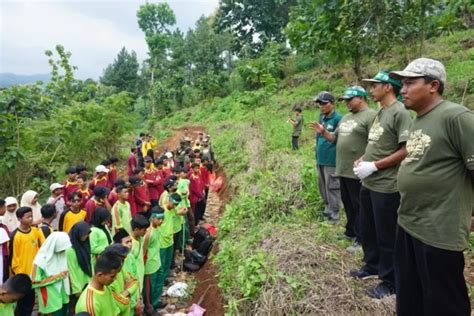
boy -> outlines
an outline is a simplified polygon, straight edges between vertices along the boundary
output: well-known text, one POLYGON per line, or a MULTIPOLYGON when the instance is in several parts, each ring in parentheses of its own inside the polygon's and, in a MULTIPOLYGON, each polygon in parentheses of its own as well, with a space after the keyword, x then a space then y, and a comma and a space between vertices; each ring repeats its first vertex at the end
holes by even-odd
POLYGON ((43 235, 43 238, 46 239, 54 230, 52 224, 56 219, 57 217, 57 210, 54 205, 50 204, 46 204, 41 207, 42 223, 40 226, 40 230, 43 235))
POLYGON ((184 236, 185 240, 189 239, 189 234, 192 238, 194 235, 194 215, 191 211, 191 205, 189 199, 189 189, 190 181, 188 178, 188 172, 187 168, 182 168, 181 171, 177 186, 177 193, 181 196, 182 200, 180 206, 186 207, 187 211, 185 219, 185 227, 184 236))
POLYGON ((86 177, 82 175, 79 175, 77 178, 77 183, 79 187, 80 188, 76 191, 79 192, 80 192, 82 197, 81 208, 84 209, 85 209, 87 201, 93 196, 93 191, 88 188, 86 181, 86 177))
POLYGON ((118 179, 114 182, 113 187, 113 188, 108 195, 108 198, 107 198, 110 205, 112 206, 117 202, 118 198, 117 191, 116 193, 116 188, 119 186, 125 186, 125 181, 121 179, 118 179))
POLYGON ((32 284, 30 277, 26 274, 18 274, 8 279, 0 288, 0 315, 5 316, 14 316, 15 312, 16 302, 22 298, 27 294, 31 292, 32 284))
POLYGON ((154 309, 161 309, 165 307, 167 303, 159 302, 159 290, 156 285, 157 281, 158 271, 161 265, 160 257, 159 253, 160 249, 159 238, 159 226, 162 224, 164 216, 163 210, 158 207, 154 207, 151 212, 150 220, 151 224, 146 233, 144 239, 143 247, 144 251, 145 273, 144 280, 143 299, 145 306, 145 311, 148 315, 152 315, 154 309))
POLYGON ((129 197, 129 192, 127 186, 119 186, 115 189, 118 196, 118 201, 113 205, 111 213, 112 217, 112 231, 115 235, 120 229, 125 229, 128 233, 132 233, 131 224, 131 210, 129 202, 127 201, 129 197))
POLYGON ((135 170, 135 174, 139 179, 138 184, 135 180, 135 184, 133 187, 135 201, 137 209, 136 208, 137 213, 142 213, 148 218, 151 205, 150 200, 149 193, 147 185, 144 181, 144 169, 140 167, 135 170))
POLYGON ((131 147, 131 152, 127 160, 127 174, 129 177, 132 176, 134 171, 138 164, 136 156, 137 147, 131 147))
POLYGON ((67 203, 67 197, 68 197, 70 193, 77 191, 80 187, 78 183, 77 182, 77 168, 73 167, 68 167, 65 172, 67 177, 65 181, 64 182, 63 195, 64 193, 64 202, 67 203))
POLYGON ((111 208, 107 198, 109 192, 108 188, 102 186, 98 186, 93 189, 94 195, 86 204, 85 211, 86 209, 86 222, 90 223, 94 210, 99 207, 104 207, 110 210, 111 208))
MULTIPOLYGON (((15 274, 25 273, 26 274, 31 275, 33 265, 33 261, 40 247, 44 242, 44 237, 40 230, 35 227, 31 227, 33 220, 33 210, 29 207, 20 207, 16 212, 20 225, 11 235, 10 245, 11 271, 15 274)), ((35 301, 35 294, 34 290, 30 290, 19 302, 16 311, 19 315, 29 315, 32 313, 35 301)))
POLYGON ((88 170, 87 172, 87 167, 84 165, 79 165, 77 166, 76 167, 76 172, 78 176, 79 178, 79 176, 84 177, 85 180, 87 180, 88 170))
POLYGON ((3 216, 3 223, 8 229, 9 233, 13 232, 14 230, 18 228, 19 224, 19 223, 18 219, 16 215, 16 211, 18 207, 18 201, 13 197, 7 197, 5 200, 5 204, 6 210, 5 214, 3 216))
POLYGON ((158 186, 160 181, 159 172, 153 165, 153 159, 147 155, 144 159, 145 166, 144 173, 144 179, 148 189, 151 207, 158 205, 159 194, 158 190, 158 186))
POLYGON ((143 238, 145 235, 150 224, 147 218, 140 214, 136 214, 132 219, 131 224, 132 231, 131 235, 132 239, 132 247, 131 254, 136 260, 137 272, 137 276, 139 283, 140 294, 142 292, 143 288, 144 271, 145 271, 143 252, 143 238))
POLYGON ((95 272, 93 277, 87 288, 82 293, 76 305, 76 313, 87 312, 91 315, 101 315, 114 316, 119 314, 119 310, 113 299, 112 291, 110 290, 109 285, 114 281, 122 266, 122 262, 120 258, 115 256, 100 255, 97 259, 95 266, 95 272))
POLYGON ((58 231, 63 231, 69 233, 73 226, 77 223, 86 219, 86 211, 81 207, 82 201, 82 196, 80 192, 76 191, 77 192, 72 192, 69 196, 68 201, 69 209, 65 212, 61 214, 58 225, 58 231))
POLYGON ((65 202, 66 200, 64 197, 63 190, 64 186, 58 183, 53 183, 50 187, 51 196, 48 198, 47 203, 52 205, 55 206, 57 213, 58 217, 54 219, 52 223, 52 228, 57 229, 58 220, 57 219, 64 211, 66 206, 65 202))
POLYGON ((205 208, 205 200, 204 202, 205 195, 204 186, 201 175, 200 170, 200 165, 197 163, 192 163, 192 172, 190 176, 190 188, 189 186, 190 193, 190 197, 189 197, 191 205, 192 210, 194 214, 195 224, 196 225, 203 219, 205 208))
POLYGON ((292 125, 293 129, 292 136, 292 140, 291 142, 293 151, 294 150, 298 150, 299 148, 298 144, 298 140, 302 130, 303 126, 303 122, 302 109, 300 108, 295 108, 294 111, 295 115, 294 119, 290 117, 288 118, 288 122, 292 125))
POLYGON ((96 174, 92 180, 89 184, 89 189, 94 190, 95 187, 100 187, 100 186, 104 187, 108 187, 108 175, 109 169, 108 169, 103 165, 98 165, 95 169, 96 174))
POLYGON ((119 160, 117 157, 110 157, 108 160, 110 164, 108 176, 108 184, 109 188, 113 188, 118 177, 118 174, 116 166, 119 160))
MULTIPOLYGON (((160 237, 159 241, 160 247, 160 255, 161 265, 158 271, 155 285, 158 290, 158 297, 162 295, 162 290, 169 273, 173 258, 173 247, 174 243, 173 238, 173 227, 174 223, 173 218, 176 214, 176 207, 181 201, 179 194, 173 193, 168 196, 170 197, 163 201, 164 217, 164 221, 160 228, 160 237)), ((170 180, 169 179, 166 184, 168 188, 174 184, 169 184, 170 180)))

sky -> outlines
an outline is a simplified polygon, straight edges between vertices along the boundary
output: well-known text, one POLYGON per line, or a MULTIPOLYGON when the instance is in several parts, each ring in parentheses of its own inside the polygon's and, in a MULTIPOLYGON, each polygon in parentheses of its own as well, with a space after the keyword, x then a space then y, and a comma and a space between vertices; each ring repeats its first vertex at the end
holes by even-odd
MULTIPOLYGON (((78 68, 75 74, 75 78, 84 79, 90 78, 98 79, 107 65, 113 62, 121 48, 125 46, 129 51, 134 50, 141 61, 147 57, 147 48, 143 33, 138 26, 136 13, 140 5, 146 2, 161 2, 163 1, 127 0, 0 0, 0 73, 5 72, 20 74, 38 74, 49 73, 50 69, 44 51, 48 49, 53 50, 56 44, 60 44, 73 54, 69 62, 78 68)), ((176 16, 178 28, 185 32, 192 27, 201 15, 211 15, 217 8, 219 0, 168 0, 169 4, 176 16)))

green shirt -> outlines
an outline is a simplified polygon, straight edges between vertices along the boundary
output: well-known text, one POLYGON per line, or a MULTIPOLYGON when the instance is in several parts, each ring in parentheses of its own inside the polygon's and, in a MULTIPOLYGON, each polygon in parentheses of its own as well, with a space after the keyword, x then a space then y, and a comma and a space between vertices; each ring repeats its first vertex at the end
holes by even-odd
POLYGON ((137 276, 137 265, 135 257, 134 257, 129 254, 126 258, 123 265, 122 270, 123 271, 125 272, 127 277, 135 281, 132 285, 128 290, 130 294, 130 304, 132 309, 135 307, 139 299, 139 284, 137 276))
MULTIPOLYGON (((386 157, 398 150, 401 144, 406 142, 408 138, 408 131, 412 123, 412 120, 409 113, 401 102, 397 101, 386 108, 381 108, 378 112, 370 129, 368 139, 368 143, 362 160, 370 162, 376 161, 386 157)), ((397 174, 399 165, 377 171, 366 178, 362 180, 362 184, 367 188, 374 191, 384 193, 394 193, 398 191, 397 186, 397 174)))
POLYGON ((174 214, 176 213, 175 208, 171 210, 168 210, 165 205, 165 207, 163 207, 164 211, 164 219, 162 224, 160 227, 160 248, 164 249, 169 247, 173 245, 174 241, 173 242, 174 226, 174 214))
POLYGON ((143 287, 143 285, 144 273, 145 269, 143 253, 143 237, 136 241, 132 236, 132 249, 129 255, 130 257, 130 255, 135 258, 136 264, 137 277, 139 282, 139 288, 141 294, 143 287))
POLYGON ((160 232, 158 226, 156 229, 151 225, 145 236, 145 240, 144 242, 146 255, 145 270, 145 274, 151 274, 155 273, 159 269, 161 265, 160 254, 159 252, 160 248, 160 232))
POLYGON ((100 253, 102 253, 109 244, 106 233, 101 229, 96 227, 92 227, 91 232, 89 237, 90 243, 90 247, 92 258, 92 267, 94 267, 95 266, 96 258, 100 253))
POLYGON ((105 286, 103 291, 100 291, 94 288, 89 285, 82 293, 77 302, 76 307, 75 314, 82 312, 87 312, 91 315, 99 316, 100 315, 114 316, 119 314, 118 308, 114 301, 111 291, 109 287, 105 286))
POLYGON ((416 118, 410 132, 407 147, 408 154, 402 163, 398 175, 398 184, 401 196, 398 222, 410 235, 428 245, 439 248, 454 251, 461 251, 467 248, 471 221, 471 205, 472 185, 469 170, 474 170, 474 113, 463 106, 446 101, 444 101, 429 112, 416 118))
POLYGON ((180 202, 180 206, 187 207, 187 208, 191 207, 189 199, 189 190, 190 180, 188 179, 181 179, 181 177, 178 181, 177 189, 177 193, 181 195, 182 201, 180 202))
POLYGON ((293 127, 293 131, 292 136, 300 136, 300 134, 301 134, 304 122, 303 116, 301 115, 297 115, 294 120, 296 124, 293 127))
POLYGON ((132 232, 131 225, 131 221, 132 219, 131 214, 130 205, 126 200, 124 204, 118 201, 117 201, 112 208, 111 212, 112 218, 112 231, 115 233, 118 229, 122 228, 126 230, 129 234, 132 232))
POLYGON ((349 113, 344 116, 339 123, 339 125, 335 132, 335 136, 337 137, 336 150, 336 175, 340 177, 358 179, 353 170, 354 161, 360 158, 364 153, 368 140, 368 134, 376 113, 373 109, 368 108, 355 113, 349 113))
POLYGON ((40 313, 45 314, 53 313, 62 309, 64 305, 69 303, 69 296, 66 292, 64 286, 62 277, 57 277, 52 280, 41 285, 39 283, 48 278, 44 270, 37 266, 33 274, 33 288, 35 288, 38 300, 37 300, 40 313), (61 284, 60 289, 57 288, 56 284, 61 284))
POLYGON ((84 272, 80 267, 77 258, 76 254, 73 248, 68 248, 66 251, 69 274, 71 289, 71 294, 80 294, 88 283, 90 282, 91 278, 86 274, 84 272))
MULTIPOLYGON (((323 166, 336 166, 336 144, 332 143, 325 139, 322 135, 318 133, 316 137, 316 156, 317 164, 323 166)), ((322 114, 319 121, 329 133, 334 133, 342 117, 342 115, 334 111, 330 115, 326 116, 322 114)))
POLYGON ((5 316, 14 316, 15 314, 16 302, 12 302, 14 303, 9 303, 3 304, 5 303, 0 303, 0 315, 5 316))

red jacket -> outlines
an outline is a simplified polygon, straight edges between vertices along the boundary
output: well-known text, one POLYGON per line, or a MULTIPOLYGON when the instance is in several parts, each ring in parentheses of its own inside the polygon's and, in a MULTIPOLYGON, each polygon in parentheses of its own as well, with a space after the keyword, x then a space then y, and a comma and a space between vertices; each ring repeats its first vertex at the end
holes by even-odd
POLYGON ((65 203, 67 203, 69 195, 69 194, 77 191, 80 189, 78 184, 76 183, 78 182, 69 182, 67 179, 64 184, 63 192, 64 194, 64 199, 65 203))
POLYGON ((118 200, 118 196, 117 193, 112 190, 109 193, 108 198, 109 204, 113 206, 118 200))
POLYGON ((204 195, 204 185, 200 174, 196 175, 192 173, 190 176, 190 186, 189 188, 190 192, 189 196, 190 202, 194 204, 198 202, 203 199, 204 195))
POLYGON ((151 168, 149 169, 145 169, 144 177, 146 185, 147 185, 149 193, 149 196, 150 200, 158 200, 159 198, 158 185, 157 180, 159 180, 159 171, 155 168, 151 168))
POLYGON ((137 167, 137 160, 134 154, 132 153, 131 153, 128 158, 127 161, 127 172, 128 176, 132 176, 133 174, 134 169, 137 167))
POLYGON ((108 187, 108 179, 106 175, 104 178, 97 179, 95 176, 89 184, 89 188, 90 190, 94 190, 94 188, 99 186, 108 187))
POLYGON ((88 200, 85 207, 86 213, 86 217, 85 221, 89 223, 91 222, 92 215, 95 209, 99 207, 103 207, 103 205, 97 202, 95 199, 92 198, 88 200))
POLYGON ((134 188, 133 190, 135 194, 134 196, 137 209, 137 212, 141 212, 145 211, 145 208, 150 201, 150 197, 147 185, 143 183, 139 186, 134 188))
POLYGON ((205 187, 209 187, 210 181, 210 173, 206 166, 201 166, 200 169, 200 173, 202 178, 203 184, 205 187))
POLYGON ((132 217, 136 215, 137 213, 137 206, 135 196, 135 189, 131 189, 133 190, 130 190, 128 201, 130 205, 130 209, 131 211, 132 217))
POLYGON ((84 209, 86 208, 86 204, 89 199, 93 196, 93 194, 92 190, 88 189, 82 190, 83 189, 79 189, 78 192, 80 192, 82 197, 81 208, 84 209))
POLYGON ((108 187, 111 189, 115 188, 114 187, 114 183, 117 179, 118 175, 117 174, 117 170, 115 166, 111 166, 109 170, 108 177, 108 187))

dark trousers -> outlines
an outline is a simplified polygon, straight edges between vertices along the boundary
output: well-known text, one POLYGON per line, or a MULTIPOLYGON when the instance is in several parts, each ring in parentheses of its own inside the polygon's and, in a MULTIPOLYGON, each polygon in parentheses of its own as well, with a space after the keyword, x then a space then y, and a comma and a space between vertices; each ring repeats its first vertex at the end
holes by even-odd
POLYGON ((203 198, 202 200, 198 201, 195 208, 195 225, 196 227, 199 223, 202 219, 203 221, 206 208, 206 202, 203 198))
POLYGON ((291 145, 292 143, 292 148, 293 150, 297 150, 299 149, 298 142, 299 136, 292 136, 291 145))
POLYGON ((32 314, 35 302, 35 293, 34 289, 31 289, 24 297, 17 302, 15 313, 16 316, 31 316, 32 314))
POLYGON ((360 242, 360 223, 359 219, 360 207, 360 193, 361 185, 360 180, 353 179, 344 177, 340 177, 340 190, 341 198, 347 218, 347 222, 345 228, 345 235, 349 237, 355 237, 357 242, 360 242))
POLYGON ((395 271, 396 283, 397 315, 402 316, 420 315, 433 316, 439 315, 454 316, 467 316, 471 314, 471 309, 466 284, 463 273, 464 267, 464 257, 462 251, 450 251, 430 246, 425 244, 409 235, 402 227, 398 226, 395 251, 395 271))
POLYGON ((364 251, 364 256, 365 268, 372 272, 378 272, 379 278, 383 281, 394 285, 395 280, 393 267, 394 255, 394 249, 396 236, 397 218, 397 212, 400 202, 400 196, 398 192, 394 193, 381 193, 370 190, 362 186, 360 193, 360 200, 361 206, 360 210, 361 244, 364 251))

